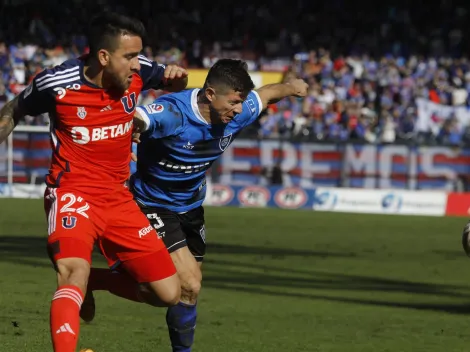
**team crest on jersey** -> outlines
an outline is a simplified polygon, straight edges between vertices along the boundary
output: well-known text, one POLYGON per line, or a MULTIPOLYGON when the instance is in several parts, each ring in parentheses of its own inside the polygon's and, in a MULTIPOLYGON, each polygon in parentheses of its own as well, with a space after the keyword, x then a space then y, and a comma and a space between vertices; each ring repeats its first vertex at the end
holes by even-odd
POLYGON ((85 107, 77 107, 77 115, 80 119, 84 119, 87 115, 87 110, 86 112, 85 107))
POLYGON ((71 229, 75 227, 77 222, 77 218, 74 216, 64 216, 62 219, 62 226, 66 229, 71 229))
POLYGON ((158 113, 160 113, 164 111, 164 106, 160 104, 150 104, 146 106, 145 107, 145 108, 149 114, 158 113))
POLYGON ((123 106, 126 113, 130 114, 134 111, 136 103, 136 96, 135 92, 132 92, 129 96, 125 96, 121 98, 121 102, 123 106))
POLYGON ((230 135, 224 136, 224 137, 220 139, 219 143, 219 147, 223 152, 227 148, 230 143, 232 138, 232 134, 228 134, 230 135))

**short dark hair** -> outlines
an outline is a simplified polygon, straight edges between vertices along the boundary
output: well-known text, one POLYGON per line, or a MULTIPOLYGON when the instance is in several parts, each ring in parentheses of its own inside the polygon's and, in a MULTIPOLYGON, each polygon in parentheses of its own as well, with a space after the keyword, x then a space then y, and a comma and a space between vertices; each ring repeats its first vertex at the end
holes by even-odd
POLYGON ((88 43, 90 49, 90 53, 97 53, 99 50, 104 49, 111 51, 116 50, 116 37, 128 34, 138 36, 143 39, 146 34, 144 25, 137 19, 116 13, 110 12, 104 12, 95 16, 90 22, 87 35, 88 43))
POLYGON ((241 92, 247 95, 255 86, 248 72, 248 65, 243 60, 227 59, 220 59, 210 68, 203 88, 212 87, 222 89, 231 89, 237 92, 241 92))

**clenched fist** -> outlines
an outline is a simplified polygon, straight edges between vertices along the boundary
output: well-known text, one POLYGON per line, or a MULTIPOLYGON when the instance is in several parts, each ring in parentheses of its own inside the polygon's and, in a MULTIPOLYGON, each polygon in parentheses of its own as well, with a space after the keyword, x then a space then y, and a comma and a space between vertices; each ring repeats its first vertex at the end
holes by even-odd
POLYGON ((292 86, 293 90, 293 94, 290 94, 297 97, 304 97, 308 94, 307 93, 309 87, 307 83, 302 79, 294 79, 287 82, 285 83, 292 86))

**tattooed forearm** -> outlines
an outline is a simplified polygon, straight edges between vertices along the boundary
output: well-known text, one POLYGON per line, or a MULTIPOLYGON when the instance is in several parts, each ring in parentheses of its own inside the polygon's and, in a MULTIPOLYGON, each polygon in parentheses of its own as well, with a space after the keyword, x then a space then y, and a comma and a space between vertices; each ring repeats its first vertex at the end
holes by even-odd
POLYGON ((11 132, 12 132, 18 121, 18 114, 17 110, 18 96, 16 98, 9 102, 4 105, 0 112, 0 143, 3 143, 7 138, 11 132))

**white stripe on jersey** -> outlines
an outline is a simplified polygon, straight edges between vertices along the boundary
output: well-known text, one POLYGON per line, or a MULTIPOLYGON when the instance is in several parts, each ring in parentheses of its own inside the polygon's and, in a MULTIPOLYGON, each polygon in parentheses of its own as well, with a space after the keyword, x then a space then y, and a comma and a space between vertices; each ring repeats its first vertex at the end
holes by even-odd
POLYGON ((142 133, 148 130, 150 126, 151 123, 149 118, 147 114, 143 108, 139 107, 137 107, 136 110, 141 116, 145 124, 145 129, 142 131, 140 132, 142 133))
POLYGON ((80 77, 78 73, 77 72, 76 76, 63 80, 52 82, 51 83, 44 86, 39 87, 38 90, 38 91, 42 91, 42 90, 60 85, 71 82, 78 81, 80 80, 80 77))
POLYGON ((143 55, 138 55, 138 59, 141 60, 146 61, 151 64, 152 62, 152 61, 143 55))
POLYGON ((252 91, 256 97, 258 102, 259 108, 258 112, 258 116, 260 115, 263 110, 263 103, 258 93, 254 90, 252 90, 252 91))
POLYGON ((147 66, 152 67, 152 64, 147 61, 144 61, 139 59, 139 63, 142 65, 146 65, 147 66))
POLYGON ((62 75, 69 72, 75 71, 79 69, 79 66, 77 66, 75 67, 61 71, 56 72, 54 73, 48 74, 44 76, 37 79, 36 78, 36 83, 38 83, 45 79, 45 78, 49 77, 53 77, 62 75))
POLYGON ((49 193, 49 200, 52 204, 49 210, 48 223, 48 235, 50 235, 55 231, 56 227, 57 202, 57 196, 56 189, 54 188, 48 187, 49 193))
POLYGON ((66 74, 52 77, 45 80, 39 83, 36 80, 36 86, 39 88, 54 81, 55 81, 67 78, 72 77, 79 75, 79 73, 74 71, 75 72, 73 72, 66 74))
POLYGON ((58 141, 57 136, 55 132, 54 128, 51 128, 50 132, 53 143, 55 148, 57 148, 58 141))

